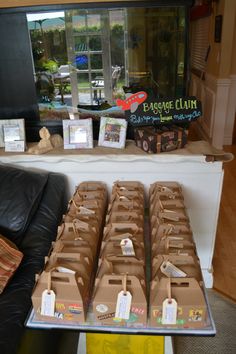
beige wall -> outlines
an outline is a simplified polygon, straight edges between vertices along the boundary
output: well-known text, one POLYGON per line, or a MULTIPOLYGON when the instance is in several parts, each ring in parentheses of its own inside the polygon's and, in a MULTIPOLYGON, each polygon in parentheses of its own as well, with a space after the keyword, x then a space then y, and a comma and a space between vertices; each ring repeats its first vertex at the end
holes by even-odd
POLYGON ((209 43, 211 47, 206 70, 208 74, 212 75, 218 78, 225 78, 229 76, 232 72, 236 73, 236 65, 235 61, 236 55, 235 42, 236 34, 235 36, 236 26, 235 22, 236 14, 236 0, 220 0, 213 5, 213 12, 211 16, 210 23, 209 43), (222 15, 223 17, 221 43, 215 43, 214 39, 215 21, 215 16, 222 15))
POLYGON ((215 43, 214 40, 214 32, 215 20, 215 16, 224 14, 223 13, 224 5, 225 0, 221 0, 213 7, 213 12, 210 19, 210 27, 209 40, 209 44, 211 47, 210 53, 209 55, 206 69, 207 73, 208 73, 214 76, 218 77, 219 73, 220 64, 220 60, 221 43, 215 43))
POLYGON ((236 12, 235 10, 234 19, 234 29, 233 46, 232 56, 231 67, 231 73, 232 75, 236 75, 236 12))

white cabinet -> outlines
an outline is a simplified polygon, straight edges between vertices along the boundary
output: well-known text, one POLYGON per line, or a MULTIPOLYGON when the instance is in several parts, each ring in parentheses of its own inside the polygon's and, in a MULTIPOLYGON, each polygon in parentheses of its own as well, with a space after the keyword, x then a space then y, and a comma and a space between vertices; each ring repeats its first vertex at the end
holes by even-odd
POLYGON ((0 162, 13 164, 17 166, 32 168, 36 168, 65 174, 68 178, 70 197, 73 193, 76 185, 85 180, 96 180, 105 182, 110 189, 113 182, 117 180, 136 180, 143 183, 147 193, 150 184, 156 181, 177 181, 182 184, 185 202, 189 215, 191 224, 201 263, 201 265, 206 287, 212 287, 213 283, 212 262, 221 193, 223 178, 222 161, 210 162, 206 162, 204 155, 187 155, 169 154, 149 155, 128 144, 127 148, 121 151, 113 149, 112 153, 104 148, 83 151, 73 150, 57 150, 47 154, 41 155, 30 155, 26 153, 10 154, 0 152, 0 162))

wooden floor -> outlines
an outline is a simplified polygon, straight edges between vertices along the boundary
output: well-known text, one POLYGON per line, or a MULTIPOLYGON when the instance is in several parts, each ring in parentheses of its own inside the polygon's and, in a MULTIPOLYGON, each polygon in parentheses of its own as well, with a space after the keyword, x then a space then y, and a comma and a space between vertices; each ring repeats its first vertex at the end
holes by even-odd
MULTIPOLYGON (((214 279, 214 289, 224 294, 236 302, 236 157, 232 162, 224 163, 224 178, 221 202, 218 223, 213 261, 214 279)), ((231 146, 225 146, 223 150, 231 152, 236 156, 236 144, 231 146)))
MULTIPOLYGON (((221 201, 216 237, 215 247, 213 259, 213 267, 214 283, 213 285, 214 289, 230 298, 236 302, 236 124, 235 127, 235 142, 230 146, 224 146, 223 150, 234 154, 235 158, 233 161, 224 163, 223 165, 224 173, 224 178, 221 201)), ((189 140, 202 140, 194 123, 191 123, 189 138, 189 140)))

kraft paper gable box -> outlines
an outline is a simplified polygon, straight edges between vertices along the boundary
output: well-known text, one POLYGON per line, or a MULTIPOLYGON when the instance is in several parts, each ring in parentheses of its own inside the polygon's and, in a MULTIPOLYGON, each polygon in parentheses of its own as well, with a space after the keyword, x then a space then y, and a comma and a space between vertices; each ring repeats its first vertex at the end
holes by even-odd
POLYGON ((36 319, 48 322, 59 323, 75 322, 79 322, 83 323, 85 320, 87 309, 89 299, 88 298, 87 289, 84 289, 83 279, 79 278, 77 280, 75 274, 64 273, 54 272, 47 272, 43 271, 39 277, 33 292, 32 297, 32 301, 35 313, 36 319), (51 276, 51 290, 53 290, 55 294, 55 309, 54 316, 49 316, 41 315, 41 303, 42 295, 43 291, 47 289, 49 276, 51 276))
POLYGON ((164 222, 156 217, 157 216, 152 216, 151 219, 151 226, 150 224, 151 232, 151 236, 152 242, 158 242, 164 237, 168 235, 169 237, 174 236, 172 237, 178 236, 182 234, 185 234, 192 238, 192 233, 190 224, 187 222, 164 222))
POLYGON ((80 227, 76 220, 76 223, 62 223, 58 228, 57 240, 66 241, 64 240, 71 241, 82 240, 87 241, 91 248, 96 250, 99 237, 96 233, 96 229, 92 227, 88 224, 84 222, 85 226, 80 227))
POLYGON ((129 327, 136 326, 145 327, 147 320, 147 304, 145 291, 138 278, 139 277, 127 275, 127 290, 132 294, 131 309, 129 319, 127 320, 115 318, 116 305, 118 293, 123 290, 123 283, 124 275, 105 275, 100 279, 96 279, 95 285, 95 289, 93 299, 93 314, 94 314, 96 323, 103 325, 110 325, 125 326, 129 327))
POLYGON ((53 264, 55 264, 58 266, 65 264, 70 265, 72 265, 67 267, 77 272, 78 272, 79 276, 80 276, 85 280, 83 281, 88 280, 90 279, 89 274, 91 274, 93 268, 93 264, 89 259, 89 258, 81 253, 57 253, 53 252, 49 258, 46 264, 48 266, 53 269, 53 264))
MULTIPOLYGON (((111 240, 107 241, 103 241, 101 247, 100 258, 103 258, 107 256, 115 255, 118 257, 123 256, 123 254, 121 244, 121 240, 111 240)), ((142 244, 132 240, 131 238, 132 243, 135 257, 138 259, 145 259, 145 252, 144 248, 142 244)), ((124 239, 128 239, 126 238, 124 237, 124 239)))
POLYGON ((61 253, 68 255, 79 253, 80 253, 86 257, 88 257, 91 264, 95 259, 95 258, 90 246, 89 246, 88 242, 80 240, 70 241, 65 241, 57 240, 53 245, 53 249, 52 254, 56 254, 61 253))
MULTIPOLYGON (((167 238, 162 238, 164 239, 160 241, 155 249, 156 254, 169 254, 174 251, 175 252, 176 250, 183 251, 192 251, 192 249, 195 253, 196 255, 196 246, 193 240, 177 240, 173 239, 170 237, 165 237, 167 238)), ((154 256, 155 254, 153 248, 152 251, 152 255, 154 256)), ((153 246, 155 247, 155 243, 153 246)))
POLYGON ((149 192, 149 198, 151 203, 154 199, 157 194, 160 198, 167 199, 172 199, 179 198, 183 199, 182 187, 181 186, 178 182, 172 181, 158 181, 150 185, 149 192))
POLYGON ((152 263, 152 270, 151 268, 152 275, 152 279, 155 280, 160 280, 163 276, 165 279, 166 275, 162 272, 162 268, 164 265, 164 272, 165 270, 165 266, 169 264, 170 263, 176 267, 181 271, 185 273, 185 276, 183 279, 186 277, 187 278, 193 278, 197 280, 201 285, 202 283, 202 277, 200 267, 200 262, 197 256, 185 255, 158 255, 153 258, 152 263))
POLYGON ((97 234, 98 238, 101 233, 101 226, 102 222, 98 220, 99 219, 94 216, 96 215, 86 216, 76 215, 72 215, 68 213, 69 214, 64 215, 63 218, 63 222, 66 223, 72 223, 76 221, 76 220, 87 223, 88 224, 96 231, 96 236, 97 234))
POLYGON ((150 297, 150 321, 149 325, 153 327, 172 328, 201 328, 206 326, 207 308, 206 303, 202 289, 196 279, 190 278, 170 278, 161 278, 160 282, 157 280, 151 282, 150 297), (164 300, 168 298, 168 289, 170 283, 171 289, 171 298, 175 299, 177 303, 177 319, 176 324, 170 325, 162 324, 162 305, 164 300))
POLYGON ((177 251, 181 251, 181 249, 183 254, 185 250, 186 252, 187 250, 186 255, 189 250, 195 250, 195 254, 196 252, 195 247, 191 246, 195 243, 193 243, 193 238, 191 234, 178 234, 180 235, 172 236, 165 236, 161 238, 162 239, 156 241, 156 240, 152 241, 151 252, 152 257, 154 257, 159 254, 171 254, 173 250, 175 254, 176 252, 177 251), (172 243, 173 240, 173 245, 172 243), (167 243, 170 242, 169 244, 167 243))

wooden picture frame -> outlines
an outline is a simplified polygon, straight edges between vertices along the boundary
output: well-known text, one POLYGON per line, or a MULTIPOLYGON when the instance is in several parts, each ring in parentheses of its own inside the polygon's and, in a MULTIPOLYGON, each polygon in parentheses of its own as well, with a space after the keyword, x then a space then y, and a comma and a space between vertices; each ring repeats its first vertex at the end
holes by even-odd
POLYGON ((215 25, 214 40, 216 43, 220 43, 221 42, 222 26, 223 17, 222 15, 219 15, 215 16, 215 25))

